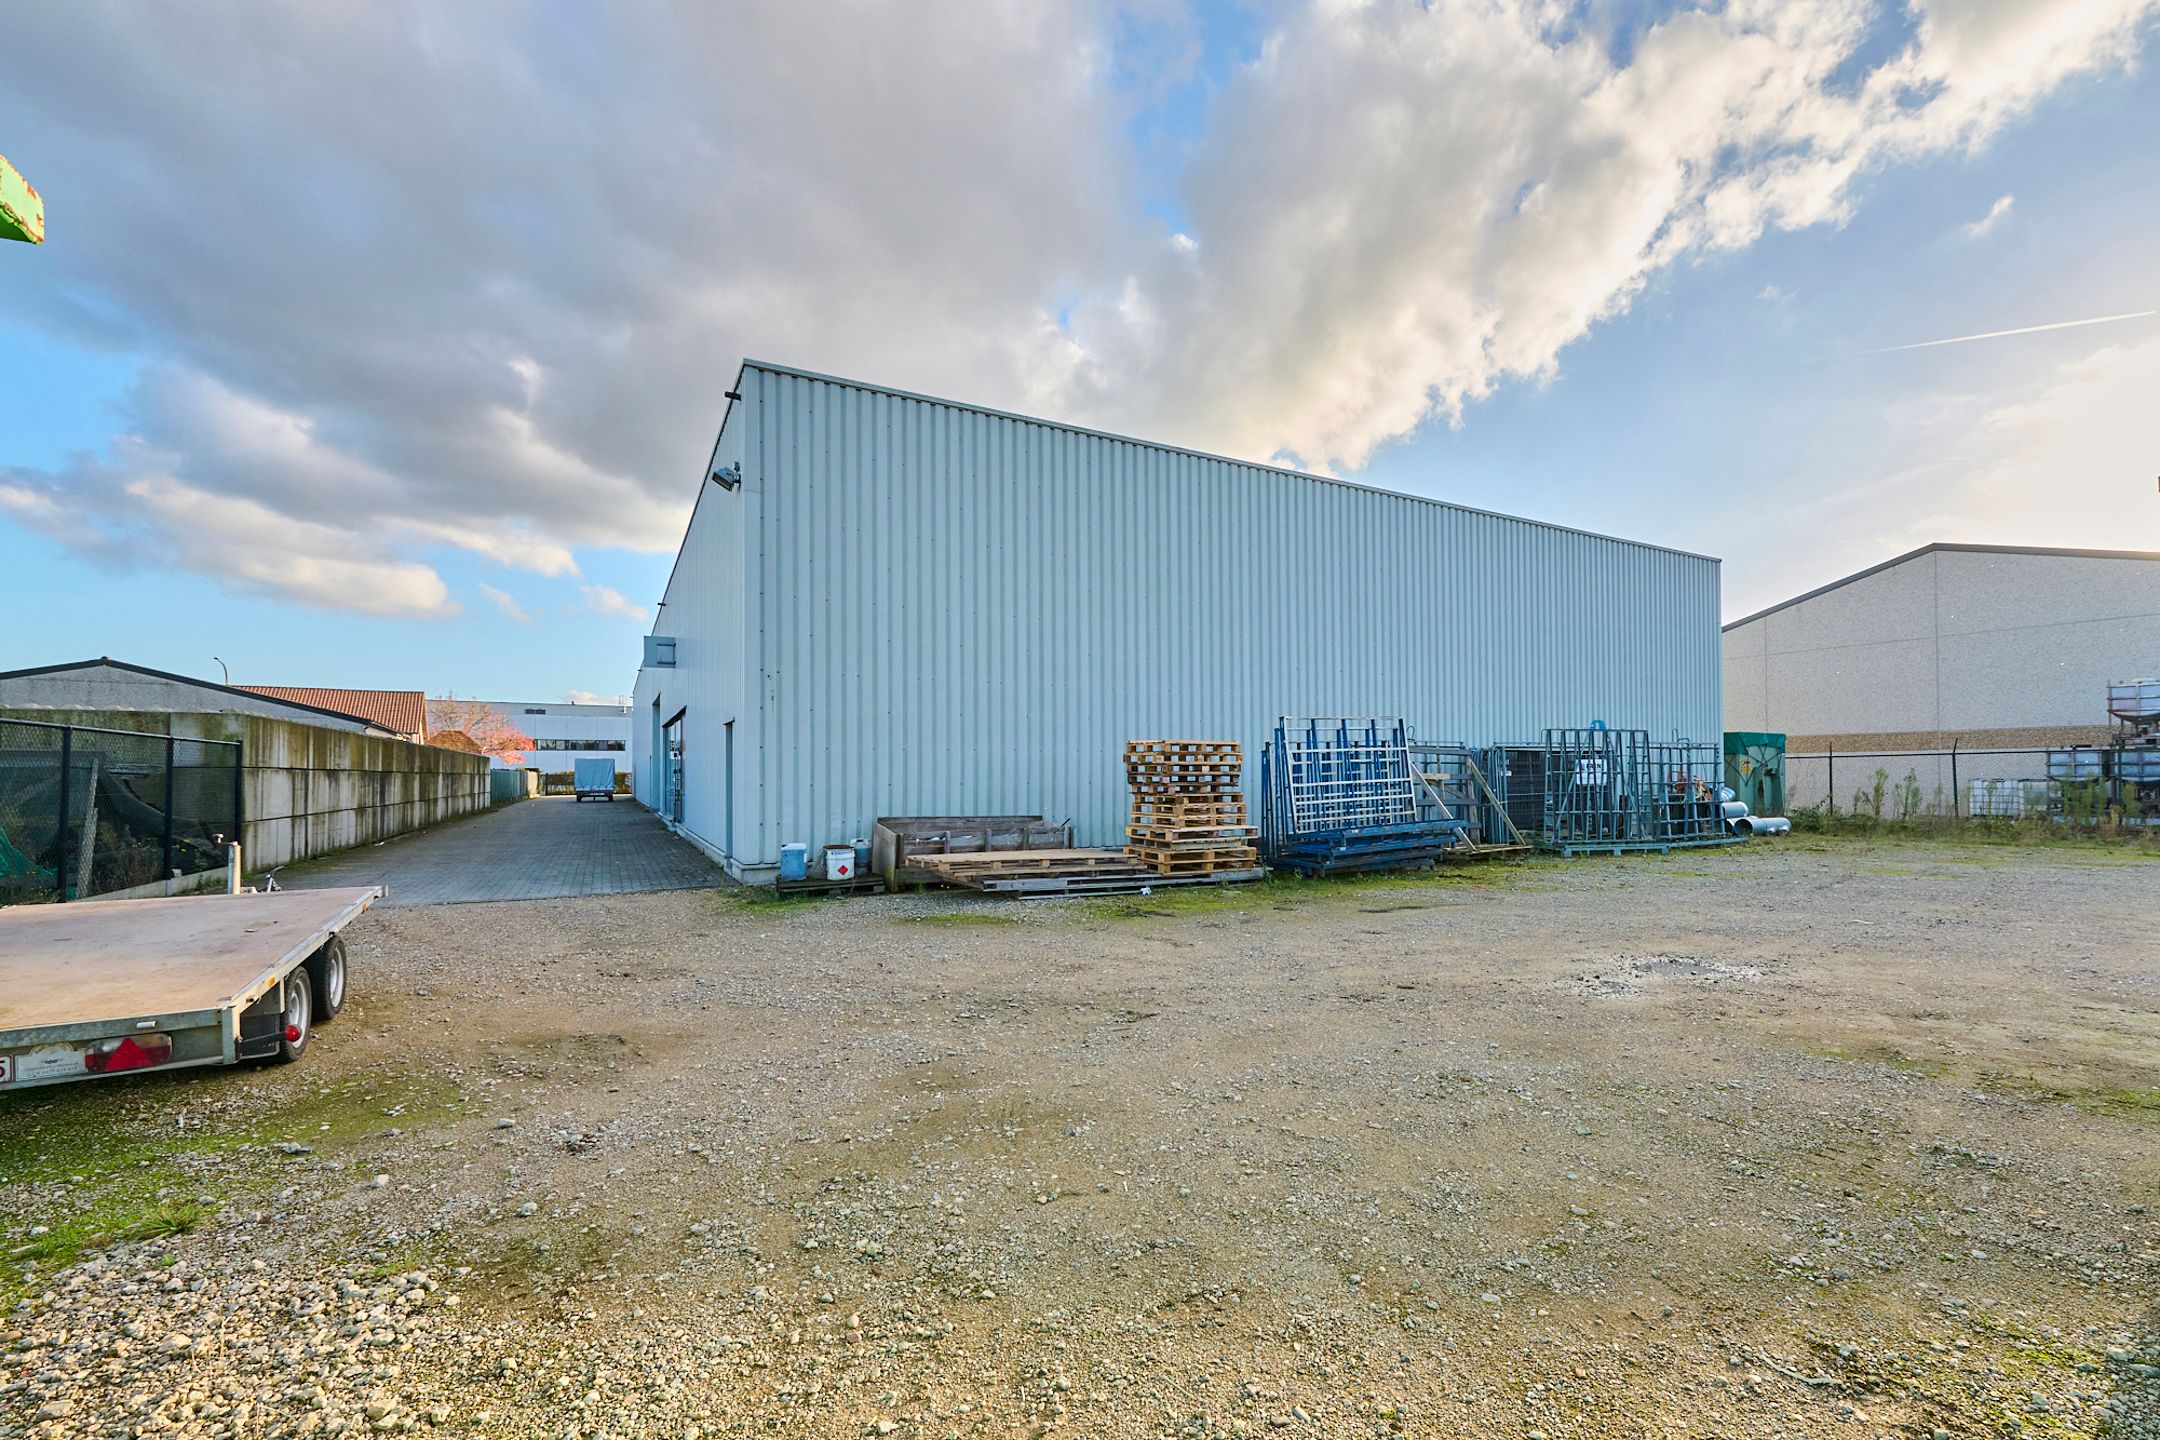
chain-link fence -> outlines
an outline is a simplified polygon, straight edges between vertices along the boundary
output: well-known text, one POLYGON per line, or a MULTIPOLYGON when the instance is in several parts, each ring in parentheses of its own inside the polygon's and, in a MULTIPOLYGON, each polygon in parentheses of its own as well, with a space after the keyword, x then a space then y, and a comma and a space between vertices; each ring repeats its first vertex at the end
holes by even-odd
POLYGON ((2142 744, 2041 749, 1959 749, 1912 751, 1834 751, 1786 755, 1785 781, 1789 807, 1796 810, 1833 809, 1885 820, 1936 818, 2018 819, 2033 816, 2093 822, 2112 817, 2131 824, 2160 824, 2160 746, 2142 744))
POLYGON ((226 863, 225 842, 239 839, 242 817, 240 744, 0 718, 0 904, 59 901, 126 891, 215 869, 226 863))

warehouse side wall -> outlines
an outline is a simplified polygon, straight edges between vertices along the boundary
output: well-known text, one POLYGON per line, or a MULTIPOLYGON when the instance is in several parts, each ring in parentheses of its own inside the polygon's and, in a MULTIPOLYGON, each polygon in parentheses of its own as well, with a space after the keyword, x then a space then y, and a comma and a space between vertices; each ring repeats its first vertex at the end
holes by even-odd
MULTIPOLYGON (((739 877, 743 868, 733 855, 743 837, 755 832, 760 793, 756 760, 760 714, 746 644, 753 625, 758 582, 748 540, 759 531, 763 489, 748 479, 736 490, 705 482, 651 633, 676 637, 676 663, 670 667, 641 667, 631 700, 630 743, 636 796, 739 877), (680 816, 668 787, 667 740, 677 734, 683 751, 680 816)), ((708 469, 741 465, 745 434, 754 423, 754 398, 733 403, 708 469)))
MULTIPOLYGON (((1278 715, 1405 715, 1423 738, 1487 742, 1537 737, 1545 726, 1604 722, 1708 741, 1721 730, 1717 561, 801 374, 746 367, 742 522, 750 527, 755 685, 769 729, 738 744, 754 744, 760 801, 735 813, 742 856, 769 864, 784 841, 828 842, 866 835, 878 814, 1035 813, 1074 820, 1080 844, 1121 842, 1127 804, 1121 749, 1133 737, 1237 738, 1254 758, 1278 715)), ((670 605, 666 622, 687 643, 724 644, 719 604, 670 605)), ((692 526, 676 584, 726 543, 697 533, 724 514, 707 501, 692 526)))

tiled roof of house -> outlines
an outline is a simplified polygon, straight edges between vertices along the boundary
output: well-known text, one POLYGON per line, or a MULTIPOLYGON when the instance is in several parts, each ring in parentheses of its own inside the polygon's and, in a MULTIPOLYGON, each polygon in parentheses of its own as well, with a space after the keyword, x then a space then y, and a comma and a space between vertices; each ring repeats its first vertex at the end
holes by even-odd
POLYGON ((244 685, 235 688, 264 696, 332 710, 367 720, 395 733, 413 739, 425 739, 427 726, 425 697, 423 691, 380 690, 244 685))

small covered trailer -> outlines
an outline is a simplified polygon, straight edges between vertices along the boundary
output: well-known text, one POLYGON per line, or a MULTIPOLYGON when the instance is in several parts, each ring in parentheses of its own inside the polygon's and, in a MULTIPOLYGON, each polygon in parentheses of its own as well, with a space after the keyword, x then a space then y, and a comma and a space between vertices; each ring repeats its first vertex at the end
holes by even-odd
POLYGON ((573 772, 573 787, 576 800, 582 801, 588 798, 603 798, 611 802, 617 791, 616 769, 613 759, 602 757, 582 757, 575 760, 573 772))
POLYGON ((334 1018, 346 996, 346 954, 341 932, 385 891, 371 887, 28 905, 0 909, 0 1096, 13 1089, 138 1071, 301 1058, 314 1026, 334 1018))

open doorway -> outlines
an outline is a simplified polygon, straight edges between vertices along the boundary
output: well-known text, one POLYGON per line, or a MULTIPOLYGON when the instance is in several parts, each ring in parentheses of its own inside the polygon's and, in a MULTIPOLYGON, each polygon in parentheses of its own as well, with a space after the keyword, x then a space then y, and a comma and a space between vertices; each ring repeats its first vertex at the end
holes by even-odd
POLYGON ((664 783, 662 789, 663 813, 675 823, 682 824, 684 811, 683 789, 684 779, 684 726, 686 710, 678 711, 663 727, 662 753, 664 769, 664 783))

